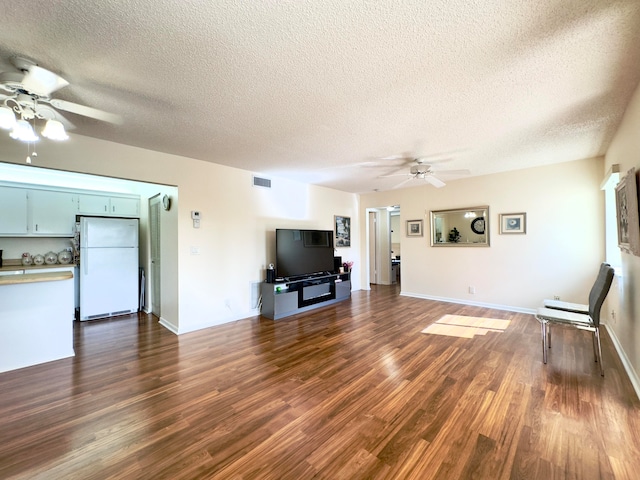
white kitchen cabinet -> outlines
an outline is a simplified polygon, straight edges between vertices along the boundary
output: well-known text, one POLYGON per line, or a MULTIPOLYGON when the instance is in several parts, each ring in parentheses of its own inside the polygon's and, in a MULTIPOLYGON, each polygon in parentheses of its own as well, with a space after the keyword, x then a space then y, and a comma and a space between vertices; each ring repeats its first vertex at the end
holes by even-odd
POLYGON ((80 194, 78 197, 78 213, 82 214, 103 215, 107 215, 109 212, 109 197, 105 196, 85 194, 80 194))
POLYGON ((27 208, 28 199, 27 194, 27 190, 19 188, 8 187, 0 186, 0 235, 24 235, 28 233, 27 208))
POLYGON ((110 200, 110 214, 117 216, 124 216, 139 217, 139 198, 111 197, 110 200))
POLYGON ((117 197, 112 197, 99 195, 81 194, 78 199, 78 214, 112 216, 139 217, 139 198, 117 197))
POLYGON ((35 235, 50 236, 73 236, 75 228, 75 217, 77 206, 76 196, 72 193, 55 191, 41 190, 29 190, 29 196, 31 211, 30 233, 35 235))

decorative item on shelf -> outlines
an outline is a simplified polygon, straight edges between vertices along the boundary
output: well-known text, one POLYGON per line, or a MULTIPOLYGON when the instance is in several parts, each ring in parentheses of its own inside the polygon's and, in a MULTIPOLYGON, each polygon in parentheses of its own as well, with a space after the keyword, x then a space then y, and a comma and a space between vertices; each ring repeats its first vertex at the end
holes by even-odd
POLYGON ((32 258, 30 254, 31 253, 26 252, 22 254, 21 258, 21 262, 23 266, 27 266, 32 264, 32 258))
POLYGON ((58 252, 57 259, 58 263, 65 265, 71 263, 73 255, 72 255, 71 251, 65 250, 58 252))
POLYGON ((45 264, 49 265, 56 264, 58 259, 58 257, 56 253, 52 251, 50 251, 45 254, 45 264))
POLYGON ((45 259, 43 255, 41 254, 37 254, 32 257, 32 261, 33 265, 42 265, 45 263, 45 259))
POLYGON ((354 262, 352 261, 345 261, 343 265, 345 273, 346 272, 350 272, 353 266, 354 262))

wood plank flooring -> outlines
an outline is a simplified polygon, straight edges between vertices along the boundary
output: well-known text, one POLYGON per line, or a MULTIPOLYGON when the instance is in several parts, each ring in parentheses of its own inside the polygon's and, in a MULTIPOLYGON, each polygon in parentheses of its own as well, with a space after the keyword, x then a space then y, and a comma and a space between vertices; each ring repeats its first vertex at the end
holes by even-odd
POLYGON ((371 292, 354 292, 352 300, 277 322, 257 317, 179 336, 164 330, 150 314, 75 324, 76 357, 0 374, 0 478, 5 479, 432 479, 637 479, 640 471, 640 404, 607 336, 603 334, 604 379, 593 360, 590 336, 571 330, 555 329, 548 365, 542 365, 540 328, 533 316, 398 296, 398 287, 374 286, 371 292), (419 333, 446 314, 511 320, 505 331, 464 338, 419 333))

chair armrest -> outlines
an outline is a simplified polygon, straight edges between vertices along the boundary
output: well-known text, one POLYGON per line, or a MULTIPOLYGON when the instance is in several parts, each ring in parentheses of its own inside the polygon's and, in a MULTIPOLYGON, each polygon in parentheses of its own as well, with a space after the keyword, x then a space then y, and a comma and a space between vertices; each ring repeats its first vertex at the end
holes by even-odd
POLYGON ((562 310, 575 313, 588 314, 588 309, 590 307, 586 304, 582 304, 566 302, 557 300, 546 299, 543 301, 544 307, 552 309, 562 310))

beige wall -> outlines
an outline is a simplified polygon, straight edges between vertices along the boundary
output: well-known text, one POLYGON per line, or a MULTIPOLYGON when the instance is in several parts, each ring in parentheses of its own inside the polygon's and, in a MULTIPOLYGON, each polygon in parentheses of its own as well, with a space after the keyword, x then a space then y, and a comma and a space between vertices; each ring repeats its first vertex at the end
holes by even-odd
MULTIPOLYGON (((627 253, 621 252, 621 266, 612 285, 612 291, 608 297, 605 307, 608 314, 607 327, 617 345, 623 361, 632 379, 636 391, 640 396, 640 288, 640 258, 627 253), (609 315, 612 310, 616 312, 615 316, 609 315)), ((638 87, 627 109, 622 122, 607 152, 605 159, 604 171, 608 170, 612 164, 619 164, 621 176, 631 168, 640 169, 640 87, 638 87)))
MULTIPOLYGON (((584 302, 604 255, 604 196, 600 188, 603 160, 599 158, 454 181, 440 189, 427 186, 361 195, 361 216, 366 208, 400 204, 402 226, 407 220, 424 219, 424 237, 406 237, 406 228, 401 228, 402 270, 402 294, 530 312, 540 305, 541 300, 556 295, 567 301, 584 302), (490 247, 431 247, 429 243, 429 211, 489 205, 490 247), (527 212, 527 235, 499 235, 498 214, 527 212), (476 294, 469 294, 469 286, 475 287, 476 294)), ((363 271, 362 283, 367 280, 363 271)))
MULTIPOLYGON (((205 162, 80 136, 73 136, 68 143, 41 142, 38 148, 38 166, 178 186, 179 197, 174 200, 174 208, 163 214, 162 303, 162 322, 172 330, 181 333, 254 315, 252 297, 256 283, 263 280, 265 266, 274 261, 274 230, 279 227, 304 226, 314 228, 333 229, 334 215, 350 216, 354 225, 359 225, 357 195, 272 178, 272 190, 252 186, 252 173, 205 162), (192 228, 191 210, 201 211, 201 229, 192 228)), ((23 144, 2 138, 0 142, 0 162, 22 163, 24 158, 23 144)), ((359 260, 358 229, 352 229, 352 247, 339 249, 344 260, 359 260)), ((359 279, 355 279, 353 289, 359 289, 359 279)))

